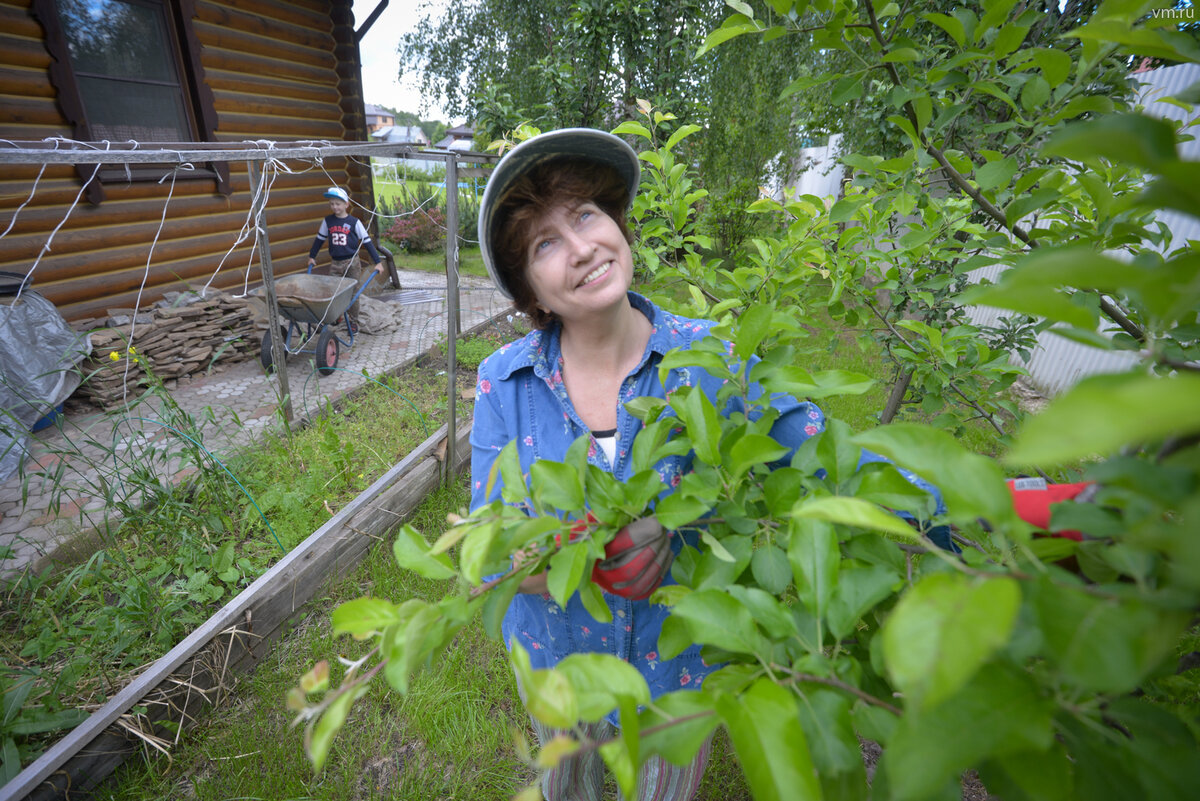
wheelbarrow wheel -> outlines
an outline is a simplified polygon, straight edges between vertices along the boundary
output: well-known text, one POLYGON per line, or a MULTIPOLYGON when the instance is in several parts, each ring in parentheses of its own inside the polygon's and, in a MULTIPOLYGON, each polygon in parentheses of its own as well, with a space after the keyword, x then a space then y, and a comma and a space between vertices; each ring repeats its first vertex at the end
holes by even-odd
POLYGON ((264 333, 262 338, 260 358, 261 363, 267 373, 273 373, 276 361, 282 362, 286 360, 286 352, 287 328, 281 326, 278 338, 272 336, 269 330, 264 333))
POLYGON ((327 326, 322 328, 318 338, 315 353, 316 365, 320 375, 328 375, 335 371, 338 363, 340 352, 340 344, 338 338, 331 327, 327 326))

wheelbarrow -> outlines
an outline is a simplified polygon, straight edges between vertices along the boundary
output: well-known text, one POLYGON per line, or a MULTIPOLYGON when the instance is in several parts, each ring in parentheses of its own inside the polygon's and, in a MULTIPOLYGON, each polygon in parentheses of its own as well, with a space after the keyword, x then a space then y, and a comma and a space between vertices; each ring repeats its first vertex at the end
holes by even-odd
MULTIPOLYGON (((354 278, 313 275, 310 269, 307 274, 286 276, 275 281, 275 291, 279 311, 288 321, 288 326, 281 326, 279 332, 266 331, 262 338, 260 359, 264 368, 269 372, 288 355, 312 353, 319 375, 329 375, 336 369, 342 347, 352 348, 357 325, 348 311, 377 274, 373 271, 360 288, 354 278), (344 322, 347 339, 342 339, 334 327, 339 322, 344 322)), ((258 287, 251 292, 265 299, 265 287, 258 287)))

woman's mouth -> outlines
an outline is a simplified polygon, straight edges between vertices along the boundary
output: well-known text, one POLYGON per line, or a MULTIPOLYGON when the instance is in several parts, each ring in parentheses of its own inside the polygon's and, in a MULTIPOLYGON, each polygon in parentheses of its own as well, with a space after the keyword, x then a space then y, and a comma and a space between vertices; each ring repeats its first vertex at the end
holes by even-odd
POLYGON ((593 282, 606 274, 611 269, 611 260, 601 265, 592 271, 588 273, 580 283, 579 286, 584 286, 593 282))

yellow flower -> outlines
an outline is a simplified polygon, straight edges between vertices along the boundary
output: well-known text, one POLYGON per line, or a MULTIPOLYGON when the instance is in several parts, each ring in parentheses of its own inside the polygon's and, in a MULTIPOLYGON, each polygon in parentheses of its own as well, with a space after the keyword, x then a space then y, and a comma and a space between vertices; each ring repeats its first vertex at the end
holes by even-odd
POLYGON ((128 352, 131 354, 136 355, 137 353, 136 349, 132 346, 128 347, 128 352))
POLYGON ((110 360, 115 362, 120 360, 120 356, 116 351, 112 351, 109 355, 110 360))

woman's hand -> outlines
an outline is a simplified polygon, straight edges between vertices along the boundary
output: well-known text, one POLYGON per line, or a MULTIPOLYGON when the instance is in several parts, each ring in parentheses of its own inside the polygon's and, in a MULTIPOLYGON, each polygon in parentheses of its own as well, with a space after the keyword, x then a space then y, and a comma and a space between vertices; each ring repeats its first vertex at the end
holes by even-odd
POLYGON ((675 556, 670 546, 669 534, 654 516, 636 520, 619 530, 617 534, 605 547, 606 559, 597 562, 593 570, 592 580, 606 591, 634 600, 644 600, 660 585, 675 556))
MULTIPOLYGON (((547 578, 549 573, 548 569, 539 573, 531 575, 522 580, 518 588, 518 592, 530 594, 544 594, 548 592, 547 578)), ((535 545, 530 544, 516 551, 512 557, 512 569, 516 569, 527 562, 537 560, 541 555, 541 550, 535 545)))

